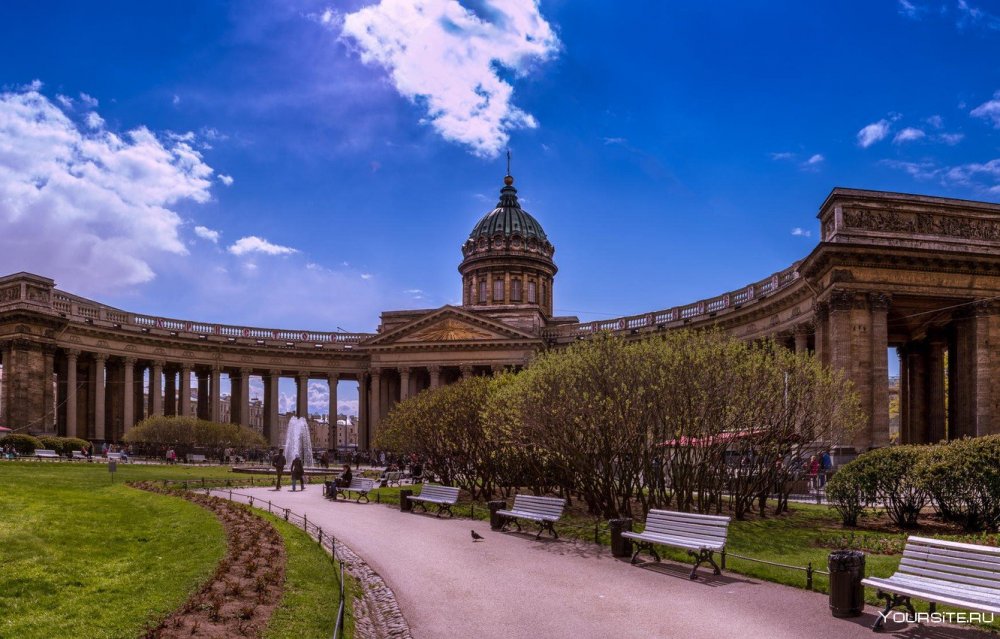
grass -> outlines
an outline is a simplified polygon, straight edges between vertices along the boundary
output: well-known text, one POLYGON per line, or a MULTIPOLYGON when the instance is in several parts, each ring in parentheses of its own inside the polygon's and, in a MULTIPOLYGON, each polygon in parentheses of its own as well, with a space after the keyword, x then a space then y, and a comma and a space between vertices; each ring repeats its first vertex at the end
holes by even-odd
POLYGON ((165 616, 181 604, 210 575, 226 550, 224 531, 213 514, 183 500, 142 492, 125 486, 122 480, 186 474, 183 470, 120 466, 116 484, 111 483, 106 465, 23 462, 0 462, 0 546, 3 550, 3 568, 0 572, 0 636, 26 639, 58 637, 131 638, 141 635, 147 623, 165 616))
MULTIPOLYGON (((285 541, 288 557, 285 588, 280 605, 272 617, 265 634, 265 639, 298 639, 302 637, 331 637, 336 620, 339 597, 339 566, 332 561, 330 555, 300 529, 278 517, 264 513, 259 513, 274 524, 285 541)), ((345 628, 344 637, 349 638, 353 636, 354 621, 350 603, 356 596, 360 596, 360 585, 345 572, 345 628)))
MULTIPOLYGON (((76 636, 99 639, 135 638, 147 627, 179 607, 212 573, 225 552, 225 533, 213 514, 185 500, 129 488, 125 482, 163 479, 196 480, 202 478, 247 481, 246 475, 233 475, 228 468, 119 464, 113 484, 106 464, 19 462, 1 462, 0 471, 0 541, 3 563, 0 573, 0 636, 27 639, 76 636)), ((288 555, 286 590, 265 634, 270 639, 329 636, 334 626, 339 590, 331 559, 305 532, 272 517, 285 541, 288 555)), ((359 585, 348 579, 349 592, 356 594, 359 585)), ((354 625, 348 615, 348 638, 354 625)))

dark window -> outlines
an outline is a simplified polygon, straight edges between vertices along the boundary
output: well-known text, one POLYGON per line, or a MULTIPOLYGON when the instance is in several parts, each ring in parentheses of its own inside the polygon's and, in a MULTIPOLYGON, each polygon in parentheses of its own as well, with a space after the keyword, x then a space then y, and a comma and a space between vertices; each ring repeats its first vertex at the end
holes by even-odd
POLYGON ((488 294, 487 283, 485 280, 479 281, 479 303, 485 303, 488 301, 487 294, 488 294))
POLYGON ((500 302, 504 301, 504 282, 501 278, 494 281, 493 286, 493 299, 500 302))
POLYGON ((528 284, 528 303, 536 303, 536 286, 535 282, 531 281, 528 284))
POLYGON ((511 294, 511 301, 516 302, 522 302, 522 281, 519 279, 515 279, 512 281, 511 294))

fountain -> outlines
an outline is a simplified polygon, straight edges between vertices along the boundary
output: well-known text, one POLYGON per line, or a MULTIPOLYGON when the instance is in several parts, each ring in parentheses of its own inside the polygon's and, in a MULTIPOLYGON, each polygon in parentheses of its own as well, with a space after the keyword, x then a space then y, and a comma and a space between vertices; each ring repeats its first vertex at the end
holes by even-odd
POLYGON ((284 450, 284 455, 289 465, 298 455, 302 460, 304 467, 315 467, 315 462, 310 433, 307 420, 301 417, 292 417, 288 425, 284 450))

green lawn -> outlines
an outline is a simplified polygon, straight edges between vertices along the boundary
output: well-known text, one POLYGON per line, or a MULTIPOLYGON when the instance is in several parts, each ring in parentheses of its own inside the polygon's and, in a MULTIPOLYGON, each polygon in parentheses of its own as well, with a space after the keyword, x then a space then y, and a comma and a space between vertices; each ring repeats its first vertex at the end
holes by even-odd
MULTIPOLYGON (((185 500, 129 488, 124 482, 160 479, 248 479, 221 467, 120 465, 113 484, 105 464, 18 462, 1 462, 0 467, 0 636, 22 639, 72 637, 131 639, 141 635, 144 627, 174 610, 209 577, 226 550, 224 532, 213 514, 185 500)), ((293 526, 278 522, 288 550, 288 587, 268 630, 268 637, 326 636, 332 633, 338 590, 329 556, 293 526)))

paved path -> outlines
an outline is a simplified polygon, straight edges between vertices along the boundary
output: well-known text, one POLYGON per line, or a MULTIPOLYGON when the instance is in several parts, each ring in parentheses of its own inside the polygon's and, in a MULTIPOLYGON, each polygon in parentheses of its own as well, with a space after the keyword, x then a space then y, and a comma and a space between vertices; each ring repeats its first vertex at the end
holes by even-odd
MULTIPOLYGON (((392 506, 325 500, 318 485, 307 490, 295 493, 261 488, 239 490, 302 514, 343 540, 381 576, 393 590, 416 639, 475 638, 681 638, 800 639, 837 637, 873 639, 874 608, 858 619, 834 619, 829 613, 827 596, 725 573, 717 578, 706 570, 698 581, 689 581, 690 567, 666 561, 641 568, 611 557, 607 549, 590 544, 565 541, 535 541, 533 536, 490 531, 487 521, 451 520, 400 512, 392 506), (484 536, 486 541, 472 543, 470 527, 484 536)), ((888 625, 886 635, 909 638, 970 639, 988 636, 965 628, 888 625)))

